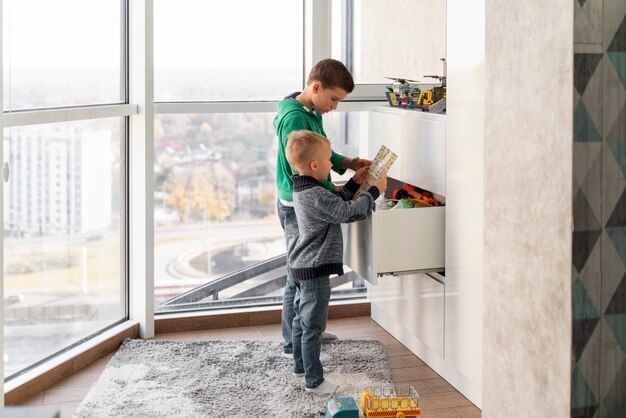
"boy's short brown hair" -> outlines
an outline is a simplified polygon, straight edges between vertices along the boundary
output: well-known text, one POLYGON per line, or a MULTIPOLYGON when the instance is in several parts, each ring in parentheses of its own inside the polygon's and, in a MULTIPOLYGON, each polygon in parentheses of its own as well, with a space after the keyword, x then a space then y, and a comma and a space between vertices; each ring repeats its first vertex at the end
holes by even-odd
POLYGON ((324 88, 341 88, 348 93, 352 92, 354 88, 354 83, 353 78, 350 72, 343 63, 334 59, 328 58, 320 61, 313 66, 309 74, 307 85, 308 85, 315 81, 321 82, 324 88))
POLYGON ((315 159, 317 153, 322 146, 331 146, 330 141, 325 137, 314 132, 306 130, 298 130, 296 131, 292 131, 288 136, 286 150, 286 157, 290 165, 299 173, 306 169, 309 163, 315 159))

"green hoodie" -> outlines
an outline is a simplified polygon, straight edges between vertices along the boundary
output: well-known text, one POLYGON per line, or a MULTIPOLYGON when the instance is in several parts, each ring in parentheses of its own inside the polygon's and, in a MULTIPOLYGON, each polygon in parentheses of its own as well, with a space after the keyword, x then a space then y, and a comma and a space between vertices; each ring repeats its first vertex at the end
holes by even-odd
MULTIPOLYGON (((276 181, 278 192, 278 197, 283 200, 292 202, 293 185, 292 176, 297 173, 290 165, 287 160, 285 151, 286 147, 288 134, 293 131, 306 129, 317 133, 326 137, 323 127, 322 116, 316 112, 308 109, 300 102, 294 99, 300 93, 295 93, 278 103, 278 112, 274 120, 274 126, 276 130, 278 138, 278 148, 276 168, 276 181)), ((346 157, 332 151, 331 161, 333 165, 333 170, 340 174, 344 174, 346 170, 340 168, 341 161, 346 157)), ((334 192, 335 187, 329 174, 327 181, 321 182, 327 189, 334 192)))

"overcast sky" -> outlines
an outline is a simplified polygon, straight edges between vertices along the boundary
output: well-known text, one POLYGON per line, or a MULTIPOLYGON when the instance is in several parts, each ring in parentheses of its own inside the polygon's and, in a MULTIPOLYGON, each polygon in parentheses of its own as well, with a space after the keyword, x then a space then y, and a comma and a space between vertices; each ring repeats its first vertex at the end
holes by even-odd
MULTIPOLYGON (((298 68, 302 61, 302 2, 291 0, 154 0, 155 40, 155 68, 298 68)), ((3 34, 5 67, 16 68, 100 68, 118 66, 120 51, 120 2, 113 0, 3 0, 3 34)))

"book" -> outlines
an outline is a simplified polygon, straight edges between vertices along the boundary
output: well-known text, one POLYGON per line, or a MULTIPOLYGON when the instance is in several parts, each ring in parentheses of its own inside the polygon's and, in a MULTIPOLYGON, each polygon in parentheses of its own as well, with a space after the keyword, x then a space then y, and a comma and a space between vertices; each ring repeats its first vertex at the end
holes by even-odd
POLYGON ((382 144, 370 167, 367 175, 363 183, 354 195, 353 200, 357 199, 362 193, 366 191, 379 179, 387 173, 389 169, 398 156, 392 152, 382 144))

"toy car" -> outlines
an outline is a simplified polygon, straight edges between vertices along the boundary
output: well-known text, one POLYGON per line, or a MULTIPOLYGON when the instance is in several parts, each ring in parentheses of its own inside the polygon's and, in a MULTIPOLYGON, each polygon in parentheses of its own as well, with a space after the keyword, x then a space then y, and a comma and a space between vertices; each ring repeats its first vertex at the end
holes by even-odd
POLYGON ((368 390, 364 390, 362 394, 361 404, 363 416, 367 418, 380 417, 402 418, 415 417, 421 415, 421 410, 419 407, 419 397, 415 389, 411 386, 396 386, 390 387, 375 388, 373 393, 368 390))

